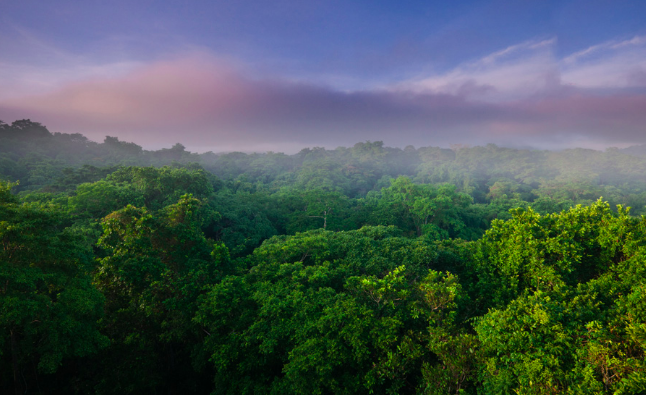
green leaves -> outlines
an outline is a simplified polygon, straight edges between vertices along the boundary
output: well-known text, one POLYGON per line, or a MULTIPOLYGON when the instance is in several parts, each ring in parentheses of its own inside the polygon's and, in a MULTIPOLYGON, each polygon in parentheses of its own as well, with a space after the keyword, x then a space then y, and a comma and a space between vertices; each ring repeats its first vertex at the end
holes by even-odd
POLYGON ((382 227, 367 227, 357 231, 332 233, 319 230, 270 239, 254 252, 249 273, 229 277, 212 287, 195 318, 209 334, 205 343, 214 365, 216 389, 223 393, 279 392, 284 393, 331 393, 410 392, 427 388, 466 388, 474 377, 473 354, 456 356, 453 347, 467 350, 476 348, 474 337, 463 332, 456 322, 455 310, 464 297, 456 275, 431 270, 437 259, 435 248, 421 241, 395 237, 397 231, 382 227), (433 371, 443 369, 450 364, 452 373, 441 377, 442 384, 427 385, 423 379, 433 371))
POLYGON ((195 377, 196 373, 192 370, 189 356, 205 334, 192 321, 197 308, 197 302, 208 284, 215 282, 221 270, 226 270, 229 258, 227 248, 205 238, 199 227, 205 219, 201 202, 190 195, 183 195, 177 203, 156 212, 130 206, 108 215, 103 221, 104 234, 98 242, 107 255, 99 260, 93 283, 106 297, 106 315, 101 325, 115 345, 103 359, 108 376, 102 378, 105 392, 116 393, 123 391, 151 391, 166 382, 179 387, 181 382, 167 380, 164 376, 178 369, 174 364, 162 363, 169 360, 183 361, 181 370, 186 377, 195 377), (121 376, 129 378, 122 383, 133 387, 110 387, 109 383, 121 376))
POLYGON ((646 391, 646 220, 632 217, 630 210, 601 202, 568 208, 576 203, 590 203, 602 193, 612 202, 631 202, 639 214, 645 201, 642 162, 613 151, 572 150, 565 153, 514 150, 501 147, 394 149, 377 142, 360 143, 351 148, 301 150, 300 154, 191 154, 180 145, 153 153, 109 137, 100 145, 78 135, 52 135, 32 146, 29 139, 0 136, 0 172, 12 179, 22 178, 22 189, 44 188, 18 197, 9 193, 14 184, 0 184, 0 325, 0 393, 13 381, 19 393, 38 376, 41 382, 69 383, 59 392, 116 393, 182 392, 250 393, 541 393, 640 393, 646 391), (194 164, 183 167, 77 167, 90 160, 98 165, 167 163, 172 160, 199 160, 209 169, 227 178, 221 181, 194 164))
POLYGON ((11 189, 19 184, 15 183, 0 181, 0 204, 18 203, 18 200, 15 196, 11 194, 11 189))
POLYGON ((37 371, 48 373, 55 372, 66 358, 87 356, 106 346, 107 338, 98 332, 97 320, 102 317, 104 298, 91 284, 91 252, 86 249, 82 239, 64 226, 64 212, 56 206, 42 206, 35 204, 21 204, 8 192, 12 184, 2 184, 0 189, 0 328, 2 339, 0 353, 0 360, 4 366, 11 366, 16 390, 25 391, 36 385, 37 371))
POLYGON ((447 184, 438 186, 423 184, 415 184, 409 179, 405 177, 399 177, 393 181, 390 187, 382 190, 382 197, 379 202, 380 222, 399 225, 404 229, 412 228, 417 236, 425 235, 432 240, 454 237, 467 236, 461 212, 472 202, 471 196, 456 191, 455 187, 447 184))
POLYGON ((128 167, 117 170, 105 179, 109 182, 119 184, 126 183, 128 187, 133 188, 143 196, 145 206, 153 210, 157 210, 174 203, 183 195, 188 193, 200 199, 210 196, 213 192, 213 188, 204 170, 194 170, 183 168, 173 168, 166 166, 161 168, 147 167, 128 167))
POLYGON ((580 393, 614 393, 641 388, 644 348, 641 339, 641 324, 646 317, 644 286, 646 280, 643 264, 645 234, 642 222, 629 217, 627 211, 620 207, 617 215, 611 212, 607 203, 600 201, 588 207, 578 206, 564 213, 541 216, 530 210, 516 210, 509 222, 497 222, 477 244, 474 266, 479 278, 476 288, 481 305, 491 308, 475 325, 484 361, 479 370, 485 393, 515 392, 534 394, 573 392, 580 393))
POLYGON ((141 207, 144 203, 144 199, 142 195, 135 190, 131 185, 125 184, 116 184, 105 181, 96 181, 98 182, 81 184, 76 188, 75 195, 70 197, 68 201, 68 205, 70 212, 76 215, 87 218, 102 218, 109 214, 130 204, 141 207))
POLYGON ((495 221, 482 239, 476 243, 476 262, 475 269, 479 274, 478 287, 482 302, 485 306, 501 306, 528 290, 556 290, 565 285, 572 286, 593 279, 623 258, 622 246, 629 242, 631 238, 629 228, 632 221, 623 210, 617 217, 612 213, 607 203, 599 202, 587 207, 579 206, 563 213, 541 216, 530 209, 526 210, 519 209, 512 212, 513 218, 508 222, 495 221))

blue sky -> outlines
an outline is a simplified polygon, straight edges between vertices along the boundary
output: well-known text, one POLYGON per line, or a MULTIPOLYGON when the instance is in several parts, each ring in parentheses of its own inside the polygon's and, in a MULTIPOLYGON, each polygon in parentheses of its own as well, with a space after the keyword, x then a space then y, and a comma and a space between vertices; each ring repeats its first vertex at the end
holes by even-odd
POLYGON ((0 16, 0 119, 9 122, 20 117, 41 121, 54 131, 83 133, 97 141, 109 134, 154 148, 180 141, 194 150, 266 150, 293 151, 313 144, 331 147, 367 140, 383 140, 390 145, 496 144, 550 148, 622 146, 646 142, 646 1, 631 1, 286 1, 62 1, 40 2, 25 0, 3 4, 0 16))

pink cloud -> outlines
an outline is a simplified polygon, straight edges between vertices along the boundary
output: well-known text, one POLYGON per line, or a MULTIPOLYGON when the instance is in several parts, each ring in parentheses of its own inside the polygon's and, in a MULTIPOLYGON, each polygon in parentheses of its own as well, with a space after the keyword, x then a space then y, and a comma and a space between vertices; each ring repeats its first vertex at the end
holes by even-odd
POLYGON ((228 67, 211 60, 196 57, 182 60, 158 62, 141 67, 122 77, 98 79, 89 79, 71 83, 50 93, 21 98, 10 102, 13 106, 29 108, 62 115, 66 114, 105 120, 118 118, 122 123, 146 119, 153 122, 184 121, 202 113, 206 109, 223 112, 233 107, 238 107, 247 95, 246 84, 228 67))
POLYGON ((141 66, 119 77, 90 78, 66 84, 50 92, 0 101, 0 119, 7 121, 28 117, 46 124, 52 131, 84 134, 100 142, 106 134, 156 149, 180 141, 192 150, 284 150, 292 152, 303 146, 322 145, 330 147, 353 144, 365 140, 382 140, 391 145, 448 145, 452 143, 482 144, 487 143, 548 146, 589 139, 591 145, 645 143, 646 95, 635 93, 593 94, 580 89, 563 89, 558 83, 539 97, 525 97, 493 102, 479 101, 475 91, 485 94, 493 87, 471 83, 464 84, 455 92, 433 93, 402 89, 344 92, 327 87, 275 79, 253 80, 229 63, 204 55, 195 55, 182 59, 156 62, 141 66))

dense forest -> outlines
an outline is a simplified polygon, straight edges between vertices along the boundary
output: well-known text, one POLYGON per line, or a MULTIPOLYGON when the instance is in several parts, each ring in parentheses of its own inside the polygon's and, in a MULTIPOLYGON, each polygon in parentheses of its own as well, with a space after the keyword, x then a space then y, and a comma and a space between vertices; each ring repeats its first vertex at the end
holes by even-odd
POLYGON ((277 153, 191 153, 180 144, 153 152, 109 136, 99 144, 79 134, 51 133, 37 121, 21 120, 0 126, 0 394, 386 394, 409 393, 438 394, 646 394, 646 218, 646 147, 549 151, 482 146, 392 148, 370 141, 331 150, 314 146, 292 155, 277 153))

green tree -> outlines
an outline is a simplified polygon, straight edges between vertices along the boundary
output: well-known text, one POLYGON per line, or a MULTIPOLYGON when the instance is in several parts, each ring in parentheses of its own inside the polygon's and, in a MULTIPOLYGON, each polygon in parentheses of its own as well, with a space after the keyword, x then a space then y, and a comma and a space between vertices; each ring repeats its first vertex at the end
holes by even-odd
POLYGON ((99 333, 97 321, 102 317, 104 298, 91 284, 92 255, 72 229, 65 226, 64 211, 54 206, 44 206, 36 204, 21 204, 10 192, 11 184, 1 183, 0 188, 0 301, 0 327, 2 334, 0 353, 1 381, 0 388, 8 394, 12 383, 16 394, 36 391, 39 384, 39 373, 54 373, 66 359, 91 355, 107 345, 107 338, 99 333))
POLYGON ((423 372, 430 378, 446 362, 455 373, 464 368, 464 376, 448 374, 439 379, 446 388, 466 388, 474 370, 451 352, 448 343, 464 344, 458 325, 454 324, 455 310, 462 294, 455 276, 430 270, 438 256, 433 248, 422 241, 398 237, 396 228, 366 227, 358 231, 338 232, 315 230, 288 237, 273 237, 254 252, 248 272, 227 278, 212 287, 195 318, 209 334, 204 345, 215 368, 215 393, 402 393, 434 387, 433 383, 425 384, 423 372), (437 330, 433 336, 429 335, 429 326, 437 330))
POLYGON ((121 209, 129 204, 137 206, 143 206, 145 197, 130 184, 123 183, 119 184, 103 181, 81 184, 77 187, 73 196, 69 197, 68 202, 68 206, 71 213, 82 217, 95 219, 102 218, 114 211, 121 209))
POLYGON ((468 195, 457 191, 453 185, 445 184, 439 186, 423 184, 416 184, 406 177, 400 177, 392 181, 392 185, 382 191, 382 196, 379 201, 378 222, 384 221, 389 224, 396 224, 405 229, 413 228, 416 235, 420 236, 424 234, 436 239, 462 236, 468 239, 468 233, 460 213, 472 203, 472 198, 468 195))
POLYGON ((209 197, 213 192, 213 186, 207 174, 202 169, 173 168, 166 166, 161 168, 147 167, 124 167, 107 176, 105 181, 116 184, 127 184, 128 188, 133 188, 143 196, 145 206, 152 210, 157 210, 174 203, 183 195, 189 193, 199 199, 209 197))
POLYGON ((643 268, 646 234, 643 220, 633 220, 621 206, 615 215, 606 203, 600 201, 589 207, 578 206, 565 212, 541 216, 530 210, 517 210, 512 220, 506 222, 496 221, 482 240, 477 242, 473 263, 479 278, 474 288, 482 312, 487 311, 475 326, 481 346, 483 362, 480 373, 484 393, 524 393, 531 394, 574 393, 641 393, 646 389, 642 319, 646 316, 646 305, 642 301, 646 279, 643 268))
POLYGON ((344 195, 337 191, 330 191, 322 189, 316 189, 302 190, 294 188, 284 188, 275 196, 282 206, 287 208, 287 216, 286 233, 291 234, 312 229, 321 228, 328 230, 349 230, 357 227, 357 224, 352 223, 351 206, 351 201, 344 195))
POLYGON ((191 355, 204 334, 191 321, 197 306, 197 300, 206 285, 215 282, 218 274, 228 262, 227 248, 205 238, 200 228, 206 218, 198 216, 200 201, 186 194, 175 204, 156 212, 130 206, 108 215, 103 221, 104 234, 98 242, 108 255, 99 260, 94 282, 97 287, 106 297, 106 316, 100 323, 114 344, 104 355, 101 381, 98 387, 100 393, 115 393, 153 391, 165 388, 175 391, 196 389, 202 379, 191 368, 191 355))

